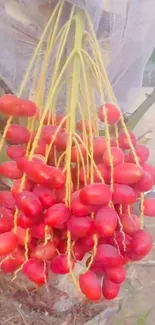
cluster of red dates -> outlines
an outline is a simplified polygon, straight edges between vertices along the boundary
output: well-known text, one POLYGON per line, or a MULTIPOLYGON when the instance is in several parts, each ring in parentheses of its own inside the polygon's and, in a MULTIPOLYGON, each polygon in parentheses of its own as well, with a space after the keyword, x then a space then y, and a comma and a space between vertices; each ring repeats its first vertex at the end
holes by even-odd
MULTIPOLYGON (((71 172, 71 183, 72 192, 69 205, 66 201, 66 180, 65 157, 60 160, 66 150, 69 136, 65 121, 61 124, 63 117, 57 115, 54 122, 47 117, 43 120, 43 126, 31 160, 29 156, 36 138, 37 130, 32 132, 29 128, 13 123, 9 125, 5 137, 8 145, 6 150, 9 160, 0 165, 0 175, 13 180, 11 191, 0 191, 0 248, 1 270, 6 273, 15 273, 22 265, 22 271, 28 278, 39 286, 45 284, 48 279, 48 273, 65 274, 73 270, 76 262, 84 260, 85 266, 84 271, 79 277, 79 285, 82 292, 89 300, 96 301, 102 298, 113 299, 118 295, 120 288, 126 277, 126 266, 128 262, 141 260, 150 252, 153 242, 151 235, 146 231, 142 229, 139 215, 135 214, 134 206, 144 192, 151 190, 155 182, 155 169, 147 161, 149 157, 149 149, 144 145, 137 143, 135 135, 130 132, 121 132, 117 139, 110 139, 110 151, 105 137, 93 136, 92 142, 94 167, 93 172, 93 183, 90 179, 90 175, 84 170, 88 160, 89 142, 85 143, 83 133, 89 133, 89 123, 78 121, 76 127, 77 134, 83 140, 77 144, 72 140, 70 168, 71 172), (68 258, 68 231, 71 237, 70 243, 71 253, 68 258), (47 150, 53 141, 48 157, 45 159, 47 150), (138 165, 135 161, 135 154, 138 160, 138 165), (93 263, 90 263, 93 254, 93 263), (113 184, 111 188, 111 176, 113 184), (94 255, 94 244, 96 248, 94 255)), ((16 117, 35 118, 40 119, 36 105, 28 100, 23 100, 13 95, 4 95, 0 100, 0 111, 9 116, 16 117)), ((105 112, 108 125, 114 125, 120 120, 121 114, 114 104, 106 104, 98 109, 98 118, 105 123, 105 112)), ((142 209, 141 213, 151 217, 155 216, 155 198, 144 198, 140 205, 142 209)), ((92 124, 92 130, 96 127, 92 124)))

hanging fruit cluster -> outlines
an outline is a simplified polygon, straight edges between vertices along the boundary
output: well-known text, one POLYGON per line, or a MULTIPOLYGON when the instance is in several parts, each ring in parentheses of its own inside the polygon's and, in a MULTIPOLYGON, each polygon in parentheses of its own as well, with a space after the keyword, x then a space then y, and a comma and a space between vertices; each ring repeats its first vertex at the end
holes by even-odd
MULTIPOLYGON (((99 300, 103 296, 107 299, 114 299, 119 292, 121 284, 125 281, 126 275, 125 267, 128 262, 141 260, 148 254, 152 246, 152 238, 149 233, 141 229, 141 221, 134 211, 134 204, 144 192, 150 190, 155 182, 155 169, 146 162, 149 157, 149 149, 143 145, 137 144, 135 134, 121 132, 117 139, 111 139, 110 158, 108 152, 108 144, 105 137, 93 136, 93 183, 85 167, 89 158, 89 152, 83 137, 83 126, 82 121, 77 121, 77 142, 72 142, 71 157, 71 192, 70 205, 66 198, 66 175, 64 153, 67 147, 68 133, 65 127, 65 118, 57 116, 55 123, 44 124, 37 144, 35 134, 25 127, 17 124, 10 124, 6 133, 5 138, 9 144, 7 148, 7 154, 10 159, 0 165, 0 174, 11 179, 13 183, 11 190, 0 192, 1 217, 0 222, 0 244, 1 270, 6 273, 12 273, 19 269, 32 281, 39 285, 45 284, 48 279, 48 272, 59 274, 66 274, 73 270, 76 263, 86 258, 84 273, 79 276, 79 284, 82 292, 91 300, 99 300), (33 159, 29 159, 28 153, 35 143, 33 159), (70 234, 70 247, 71 251, 68 258, 68 230, 70 234), (111 180, 111 160, 113 165, 113 184, 111 180), (133 153, 130 147, 130 140, 134 148, 133 153), (134 153, 139 161, 137 165, 135 161, 134 153), (53 146, 49 149, 51 142, 53 146)), ((15 117, 28 116, 26 117, 38 116, 36 106, 32 101, 22 100, 12 95, 6 95, 0 98, 0 111, 15 117)), ((98 110, 99 119, 105 122, 104 113, 106 112, 108 124, 115 124, 119 121, 121 116, 119 110, 113 104, 106 104, 98 110)), ((144 214, 155 217, 155 199, 148 198, 143 201, 144 214)))
POLYGON ((5 141, 7 145, 6 152, 9 160, 0 165, 0 175, 12 179, 12 187, 10 191, 0 191, 0 207, 1 211, 0 226, 0 260, 1 270, 6 273, 13 273, 14 280, 20 271, 39 286, 47 284, 49 273, 62 274, 69 273, 78 289, 91 301, 98 301, 103 297, 107 299, 113 299, 118 295, 120 288, 126 277, 126 265, 131 261, 138 261, 142 259, 150 252, 153 242, 151 235, 143 228, 144 215, 151 217, 155 215, 155 199, 149 198, 145 199, 144 193, 152 189, 155 182, 155 168, 147 163, 149 156, 149 148, 137 142, 135 135, 127 130, 124 120, 117 106, 104 66, 97 40, 89 16, 83 11, 72 7, 68 21, 59 29, 59 25, 64 6, 64 1, 59 1, 40 40, 22 84, 18 95, 5 95, 0 98, 0 111, 9 117, 2 137, 0 141, 0 151, 5 141), (66 108, 63 115, 59 115, 56 108, 63 86, 67 86, 66 108), (33 82, 29 101, 21 98, 33 66, 33 82), (55 56, 55 60, 50 88, 45 90, 46 79, 48 79, 52 52, 55 56), (74 275, 74 269, 77 263, 83 264, 83 272, 78 277, 74 275), (73 47, 68 57, 66 57, 66 45, 71 38, 73 47), (47 46, 43 59, 40 54, 46 37, 47 46), (98 123, 103 123, 104 135, 100 137, 98 123), (96 107, 96 92, 100 97, 102 106, 96 107), (139 201, 139 212, 135 213, 135 205, 139 201), (38 61, 42 58, 41 71, 38 67, 38 61), (115 131, 112 137, 110 132, 111 128, 115 131), (15 124, 14 118, 18 119, 20 123, 15 124), (118 123, 122 126, 119 133, 118 123))

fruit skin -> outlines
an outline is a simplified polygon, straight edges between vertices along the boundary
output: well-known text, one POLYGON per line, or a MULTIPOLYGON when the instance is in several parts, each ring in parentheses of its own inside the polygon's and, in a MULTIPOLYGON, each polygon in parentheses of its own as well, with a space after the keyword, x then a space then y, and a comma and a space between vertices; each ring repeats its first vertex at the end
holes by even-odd
POLYGON ((106 149, 106 141, 105 137, 98 136, 100 137, 94 137, 93 140, 93 151, 94 159, 96 159, 102 157, 103 157, 103 155, 106 149))
POLYGON ((45 270, 44 262, 33 258, 31 258, 24 264, 23 268, 23 272, 28 278, 39 286, 41 286, 45 284, 48 279, 48 274, 47 269, 45 270))
POLYGON ((94 237, 93 235, 89 235, 89 236, 82 238, 79 239, 79 241, 82 245, 86 252, 88 252, 92 250, 94 245, 94 237))
MULTIPOLYGON (((56 125, 60 125, 60 124, 64 118, 66 116, 62 114, 60 114, 56 116, 56 125)), ((66 121, 64 121, 62 125, 63 128, 67 127, 66 126, 66 121)))
POLYGON ((45 212, 44 219, 45 224, 50 226, 51 227, 56 227, 60 225, 62 225, 67 221, 70 216, 70 210, 66 205, 62 203, 57 203, 59 204, 56 204, 51 207, 45 212))
POLYGON ((4 262, 1 262, 1 270, 5 273, 12 273, 24 263, 25 259, 24 252, 21 248, 18 248, 13 251, 10 255, 2 256, 1 259, 4 262), (7 258, 5 261, 6 256, 7 258))
POLYGON ((83 124, 83 122, 84 121, 80 120, 76 123, 76 127, 78 131, 82 132, 86 131, 85 132, 89 134, 90 130, 92 130, 92 132, 95 132, 95 122, 91 121, 90 120, 90 124, 89 121, 85 120, 83 124))
POLYGON ((14 223, 13 219, 13 215, 11 216, 6 216, 0 217, 0 234, 11 231, 13 227, 14 223))
MULTIPOLYGON (((124 155, 123 151, 119 148, 113 147, 111 147, 111 155, 113 163, 113 167, 114 166, 118 165, 124 162, 124 155)), ((111 166, 110 157, 109 159, 109 154, 108 150, 106 150, 103 156, 103 160, 105 164, 109 167, 111 166)))
POLYGON ((103 280, 102 288, 102 292, 105 299, 110 300, 112 300, 118 296, 120 288, 120 284, 117 284, 113 282, 107 277, 106 276, 103 280))
POLYGON ((65 188, 61 188, 59 189, 58 189, 54 191, 56 199, 56 203, 65 203, 65 188))
MULTIPOLYGON (((100 174, 108 185, 110 182, 110 168, 103 163, 101 163, 97 165, 97 170, 98 170, 100 174)), ((94 181, 97 182, 101 181, 101 180, 97 172, 98 171, 94 171, 94 181)))
POLYGON ((47 166, 52 169, 51 170, 50 172, 51 174, 51 179, 49 183, 48 184, 49 187, 53 189, 59 189, 64 187, 65 185, 65 176, 61 169, 59 168, 47 166))
POLYGON ((2 234, 0 234, 0 256, 7 254, 9 254, 16 248, 18 244, 16 236, 12 233, 10 232, 6 232, 2 234))
MULTIPOLYGON (((50 268, 53 273, 60 274, 65 274, 69 273, 69 268, 67 255, 66 254, 62 254, 57 256, 51 261, 50 268)), ((71 268, 72 269, 74 268, 74 264, 75 264, 73 259, 72 256, 70 260, 71 268)))
MULTIPOLYGON (((120 213, 124 214, 128 214, 129 209, 129 205, 126 205, 120 206, 120 204, 115 204, 114 207, 115 205, 115 209, 119 215, 120 213)), ((130 213, 133 213, 134 215, 135 211, 135 210, 133 206, 130 206, 130 213)))
POLYGON ((4 94, 0 99, 0 109, 4 114, 11 115, 17 117, 31 117, 35 115, 37 110, 36 106, 32 101, 28 100, 23 100, 19 98, 14 95, 10 94, 4 94))
POLYGON ((54 192, 50 189, 42 185, 39 184, 37 185, 33 188, 33 192, 39 199, 44 209, 48 209, 49 208, 53 205, 56 204, 56 198, 54 192))
POLYGON ((11 158, 13 160, 18 160, 19 158, 24 156, 26 152, 26 150, 25 146, 21 145, 11 145, 7 148, 6 152, 9 158, 11 158))
POLYGON ((96 183, 88 185, 82 189, 81 190, 79 196, 81 202, 86 205, 105 205, 109 203, 112 197, 112 193, 110 189, 107 185, 99 183, 96 183))
POLYGON ((81 203, 80 200, 79 196, 80 192, 81 191, 77 191, 73 193, 71 197, 71 203, 70 207, 73 214, 74 215, 78 217, 81 217, 89 215, 93 210, 93 207, 92 206, 88 206, 81 203))
POLYGON ((86 251, 84 246, 83 248, 83 242, 82 244, 80 240, 82 239, 77 239, 72 248, 72 253, 76 261, 80 261, 84 258, 86 251))
POLYGON ((130 261, 129 257, 126 252, 125 254, 124 252, 123 259, 123 264, 121 265, 125 265, 124 266, 128 264, 130 261))
POLYGON ((110 146, 113 147, 117 147, 117 142, 115 138, 111 138, 110 141, 110 146))
POLYGON ((117 214, 115 210, 109 207, 103 207, 97 211, 95 218, 95 226, 98 234, 101 236, 109 237, 113 235, 114 232, 117 225, 117 214))
POLYGON ((150 173, 145 171, 143 171, 143 175, 140 181, 134 185, 133 184, 134 189, 139 191, 141 192, 145 192, 151 190, 153 186, 153 179, 150 173))
POLYGON ((41 220, 40 215, 39 217, 37 216, 34 218, 30 218, 25 215, 21 212, 19 212, 17 222, 18 226, 24 229, 26 229, 32 227, 33 225, 38 224, 41 220))
MULTIPOLYGON (((35 150, 35 154, 39 154, 44 156, 46 152, 46 142, 42 139, 41 138, 38 142, 37 146, 35 150)), ((33 142, 32 143, 33 145, 33 142)))
MULTIPOLYGON (((54 137, 58 129, 58 126, 52 125, 48 125, 44 126, 42 133, 42 139, 48 144, 50 144, 54 137)), ((59 129, 58 133, 60 133, 64 131, 63 128, 60 128, 60 131, 59 129)), ((54 145, 57 138, 57 135, 54 142, 54 145)))
POLYGON ((145 256, 141 255, 135 253, 131 251, 131 253, 130 251, 127 255, 129 259, 129 261, 134 261, 134 262, 142 260, 144 257, 145 256))
POLYGON ((6 274, 13 273, 18 267, 18 266, 13 259, 9 258, 7 259, 3 262, 2 262, 1 266, 1 270, 6 274))
POLYGON ((125 269, 121 266, 117 266, 119 267, 107 268, 105 272, 105 273, 109 280, 110 280, 115 283, 120 284, 124 282, 126 277, 126 273, 125 269))
POLYGON ((145 257, 150 251, 153 245, 153 240, 151 234, 143 230, 137 230, 139 231, 135 232, 132 238, 131 246, 133 253, 137 254, 137 255, 145 257))
POLYGON ((6 135, 6 139, 9 143, 14 145, 27 144, 30 138, 30 134, 29 130, 25 127, 17 124, 11 124, 8 130, 6 135))
POLYGON ((20 101, 19 98, 12 94, 7 94, 3 95, 0 99, 0 109, 3 113, 8 115, 19 116, 15 114, 17 113, 15 112, 18 112, 18 105, 20 101), (16 108, 17 106, 17 110, 16 108))
POLYGON ((31 254, 31 258, 35 258, 42 261, 49 261, 53 259, 57 254, 56 251, 56 247, 52 241, 49 241, 46 245, 43 243, 38 244, 34 249, 31 254))
POLYGON ((49 187, 53 189, 57 189, 62 188, 65 184, 65 176, 61 170, 55 167, 50 166, 46 165, 43 161, 40 160, 35 158, 31 161, 30 161, 25 157, 23 157, 17 161, 17 164, 20 170, 21 170, 26 174, 28 179, 35 183, 44 185, 49 187))
POLYGON ((8 208, 4 206, 1 206, 0 209, 0 216, 1 220, 3 217, 8 218, 8 217, 11 218, 9 217, 13 218, 13 211, 12 211, 8 208))
POLYGON ((123 163, 114 167, 114 182, 120 184, 124 184, 128 185, 137 183, 138 182, 142 179, 143 175, 143 169, 139 166, 135 164, 131 163, 123 163))
MULTIPOLYGON (((32 237, 40 240, 44 240, 45 236, 45 224, 42 222, 37 225, 32 226, 30 230, 31 235, 32 237)), ((48 228, 48 235, 51 235, 52 234, 52 230, 49 226, 48 228)))
MULTIPOLYGON (((23 227, 18 226, 16 232, 17 241, 19 246, 24 246, 25 244, 26 233, 26 229, 21 228, 23 227)), ((28 243, 32 242, 31 241, 31 234, 29 234, 28 237, 28 243)))
POLYGON ((136 202, 137 198, 137 196, 135 190, 130 186, 123 184, 114 184, 113 196, 112 196, 114 204, 129 205, 130 205, 136 202))
MULTIPOLYGON (((22 179, 17 179, 19 180, 15 180, 11 189, 11 192, 14 198, 16 198, 17 195, 21 192, 20 189, 22 181, 22 179)), ((22 185, 22 190, 25 191, 25 190, 27 191, 31 191, 33 187, 33 183, 31 182, 27 179, 26 179, 23 186, 22 185)))
POLYGON ((100 244, 97 249, 97 253, 95 257, 94 262, 100 263, 100 264, 104 266, 111 267, 119 265, 123 264, 122 263, 122 258, 119 253, 116 247, 113 246, 108 244, 100 244))
POLYGON ((135 232, 139 230, 141 226, 141 222, 139 217, 133 214, 127 215, 129 214, 124 214, 120 215, 120 221, 122 225, 123 229, 123 231, 127 234, 132 236, 135 232))
POLYGON ((110 103, 106 103, 106 104, 100 107, 98 111, 98 116, 101 121, 105 122, 105 117, 104 110, 106 113, 107 117, 107 121, 109 125, 113 125, 119 122, 121 115, 120 111, 118 109, 114 104, 110 103))
POLYGON ((153 184, 155 184, 155 167, 154 167, 147 163, 144 163, 142 166, 144 170, 145 171, 151 174, 153 180, 153 184))
POLYGON ((0 206, 2 206, 14 212, 15 210, 15 201, 13 197, 11 192, 9 191, 0 191, 0 206))
POLYGON ((60 254, 65 254, 67 251, 67 244, 66 240, 60 240, 60 242, 58 246, 58 250, 60 254))
POLYGON ((68 135, 66 130, 61 131, 63 132, 58 133, 58 134, 55 141, 55 145, 58 151, 65 151, 67 146, 68 140, 68 135))
POLYGON ((16 162, 14 161, 8 161, 6 162, 5 162, 1 164, 0 165, 0 174, 7 178, 14 179, 19 179, 21 178, 23 174, 18 167, 16 162))
POLYGON ((17 164, 20 170, 24 172, 27 175, 28 179, 35 183, 41 184, 45 184, 49 181, 49 177, 48 168, 42 161, 38 159, 34 159, 30 161, 29 161, 27 157, 21 157, 17 162, 17 164))
POLYGON ((88 300, 93 301, 98 301, 101 299, 102 293, 101 284, 98 278, 97 278, 96 274, 89 270, 85 273, 80 275, 79 278, 79 282, 80 288, 82 292, 86 297, 88 300))
POLYGON ((155 198, 153 198, 149 197, 151 198, 145 198, 144 201, 144 214, 147 216, 151 217, 155 217, 155 198))
MULTIPOLYGON (((91 264, 90 269, 91 271, 97 275, 102 276, 103 276, 104 272, 105 273, 106 268, 103 264, 102 266, 101 263, 95 261, 91 264)), ((86 264, 86 266, 88 266, 90 262, 91 256, 87 259, 86 264)))
POLYGON ((27 117, 31 117, 35 116, 35 115, 37 112, 37 108, 34 102, 33 102, 29 100, 21 100, 20 109, 19 116, 27 117))
POLYGON ((33 193, 29 191, 24 191, 20 193, 16 196, 16 202, 17 206, 26 216, 30 218, 34 218, 40 216, 43 210, 41 203, 37 196, 33 193))
MULTIPOLYGON (((48 161, 47 162, 49 166, 55 166, 56 158, 58 162, 58 160, 60 157, 62 153, 62 152, 57 149, 59 148, 56 148, 55 144, 51 149, 48 157, 48 161)), ((63 156, 60 166, 63 164, 64 164, 64 158, 63 156)), ((46 145, 47 147, 47 144, 46 145)))
POLYGON ((71 233, 72 234, 78 237, 84 237, 89 235, 93 233, 94 231, 94 224, 90 217, 84 216, 86 217, 81 217, 79 218, 74 216, 70 216, 72 217, 68 220, 67 225, 68 229, 71 233))
MULTIPOLYGON (((120 134, 118 138, 118 140, 120 148, 124 149, 127 150, 125 149, 130 149, 130 144, 128 140, 128 138, 125 132, 124 132, 120 133, 120 134)), ((136 144, 136 139, 135 135, 131 132, 130 131, 128 132, 131 142, 133 145, 134 147, 136 144)))
MULTIPOLYGON (((140 164, 144 164, 148 159, 150 155, 150 150, 146 146, 142 144, 139 144, 135 146, 135 151, 138 158, 140 164)), ((133 154, 131 150, 130 151, 130 152, 125 155, 125 162, 130 162, 135 163, 135 159, 133 154)))
POLYGON ((76 145, 72 147, 71 154, 71 162, 77 162, 78 160, 81 161, 81 157, 82 156, 84 161, 86 161, 87 155, 87 153, 84 146, 81 144, 80 143, 77 147, 76 145), (79 154, 81 153, 81 155, 79 154))
MULTIPOLYGON (((121 233, 123 232, 117 230, 116 232, 115 230, 115 236, 114 236, 111 238, 109 243, 116 247, 118 250, 119 248, 120 253, 124 255, 124 253, 127 253, 131 251, 131 245, 132 237, 129 235, 125 233, 121 233)), ((122 262, 123 264, 123 259, 122 262)))

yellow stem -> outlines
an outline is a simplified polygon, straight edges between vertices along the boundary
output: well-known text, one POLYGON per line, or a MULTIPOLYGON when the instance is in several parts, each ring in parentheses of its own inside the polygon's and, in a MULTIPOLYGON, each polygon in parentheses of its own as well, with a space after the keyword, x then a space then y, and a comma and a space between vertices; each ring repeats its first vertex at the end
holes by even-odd
MULTIPOLYGON (((78 51, 80 51, 83 44, 83 37, 85 21, 85 16, 84 12, 79 9, 77 9, 75 16, 75 32, 74 47, 75 53, 73 62, 72 75, 72 79, 70 85, 70 92, 68 110, 69 116, 68 123, 67 127, 68 127, 69 134, 66 153, 66 195, 65 199, 67 205, 70 205, 71 195, 71 190, 72 192, 71 185, 71 164, 70 166, 71 158, 71 153, 73 137, 75 130, 75 115, 78 101, 78 97, 80 78, 80 69, 81 71, 80 61, 78 53, 78 51)), ((77 282, 73 273, 71 265, 71 236, 69 230, 67 233, 67 259, 70 273, 75 284, 77 283, 77 282)))
MULTIPOLYGON (((94 167, 94 169, 96 172, 102 183, 105 183, 104 179, 101 174, 94 161, 91 156, 91 154, 90 154, 88 149, 85 143, 84 142, 76 132, 75 132, 74 136, 75 134, 75 136, 83 146, 87 153, 90 159, 91 160, 94 167)), ((75 138, 74 139, 75 141, 75 138)))
POLYGON ((43 42, 52 23, 52 22, 56 15, 59 9, 60 5, 62 5, 62 1, 59 1, 54 10, 47 24, 41 37, 37 47, 30 62, 24 78, 22 83, 18 92, 18 96, 19 98, 22 94, 27 82, 29 78, 30 72, 34 64, 39 51, 43 44, 43 42))

